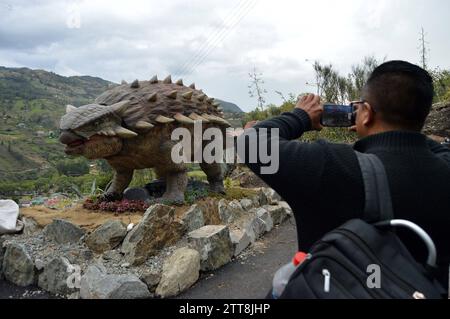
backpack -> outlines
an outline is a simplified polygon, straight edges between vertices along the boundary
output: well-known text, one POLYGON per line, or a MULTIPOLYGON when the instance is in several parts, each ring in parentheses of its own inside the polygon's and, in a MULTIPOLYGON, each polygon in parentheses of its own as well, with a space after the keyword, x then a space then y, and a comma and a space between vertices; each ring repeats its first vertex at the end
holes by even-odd
POLYGON ((352 220, 327 234, 313 246, 307 258, 296 270, 291 277, 280 299, 442 299, 446 292, 433 276, 433 272, 436 268, 436 249, 433 242, 423 229, 407 220, 394 220, 390 191, 384 166, 376 155, 356 152, 361 169, 364 181, 366 200, 363 218, 352 220), (417 263, 395 232, 396 227, 406 228, 416 233, 426 244, 429 254, 426 266, 417 263))

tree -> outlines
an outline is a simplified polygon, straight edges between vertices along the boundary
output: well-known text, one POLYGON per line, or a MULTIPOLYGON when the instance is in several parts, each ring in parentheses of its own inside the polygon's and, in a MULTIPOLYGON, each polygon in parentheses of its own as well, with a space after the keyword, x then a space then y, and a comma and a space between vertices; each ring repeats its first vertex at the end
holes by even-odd
POLYGON ((60 175, 73 176, 81 176, 89 173, 89 164, 87 160, 82 158, 79 158, 75 159, 68 159, 59 161, 56 163, 56 167, 60 175))
POLYGON ((252 98, 256 97, 257 98, 258 108, 259 110, 263 111, 266 103, 264 96, 267 92, 264 88, 263 86, 265 82, 264 82, 262 78, 263 74, 262 73, 258 73, 256 68, 255 66, 253 70, 250 74, 249 72, 250 81, 250 85, 248 86, 249 92, 250 97, 252 98))

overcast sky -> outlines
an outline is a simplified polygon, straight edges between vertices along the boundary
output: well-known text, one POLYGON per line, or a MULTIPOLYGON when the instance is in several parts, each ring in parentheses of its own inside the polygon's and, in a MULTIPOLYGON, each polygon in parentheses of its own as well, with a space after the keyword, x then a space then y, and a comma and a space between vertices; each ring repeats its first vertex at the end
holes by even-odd
POLYGON ((357 0, 184 0, 129 0, 125 1, 99 0, 79 1, 43 0, 0 0, 0 66, 39 68, 65 75, 92 75, 116 82, 123 80, 148 79, 155 74, 164 77, 168 74, 178 74, 187 82, 194 82, 209 95, 236 103, 248 112, 255 107, 256 101, 248 96, 249 72, 255 67, 263 73, 268 103, 280 103, 281 99, 274 91, 299 93, 314 90, 306 82, 314 82, 311 61, 331 62, 345 74, 368 54, 381 59, 405 59, 415 63, 419 63, 418 42, 421 26, 425 28, 430 51, 430 65, 450 69, 450 0, 381 0, 377 1, 357 0))

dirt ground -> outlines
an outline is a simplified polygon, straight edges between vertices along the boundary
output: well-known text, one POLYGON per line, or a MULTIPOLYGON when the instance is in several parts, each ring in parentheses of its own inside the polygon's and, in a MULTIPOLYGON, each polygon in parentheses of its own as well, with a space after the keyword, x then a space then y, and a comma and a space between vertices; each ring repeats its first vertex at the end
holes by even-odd
POLYGON ((142 218, 143 213, 128 213, 118 214, 106 212, 92 211, 84 209, 80 203, 75 206, 64 210, 56 210, 41 206, 36 206, 28 208, 21 208, 20 212, 22 216, 34 219, 40 227, 44 227, 49 224, 55 219, 64 219, 85 229, 91 231, 95 229, 104 223, 110 220, 119 220, 127 225, 131 223, 138 224, 142 218))

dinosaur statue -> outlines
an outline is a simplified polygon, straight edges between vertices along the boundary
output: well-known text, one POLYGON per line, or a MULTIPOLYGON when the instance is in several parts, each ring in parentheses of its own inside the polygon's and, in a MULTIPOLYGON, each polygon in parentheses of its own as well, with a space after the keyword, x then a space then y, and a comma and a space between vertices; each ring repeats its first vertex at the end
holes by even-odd
MULTIPOLYGON (((186 164, 175 164, 171 158, 171 149, 177 143, 171 140, 171 133, 175 128, 182 127, 189 129, 194 137, 193 128, 195 122, 201 121, 203 130, 212 127, 224 130, 232 125, 222 118, 223 114, 219 104, 199 90, 193 84, 188 87, 184 85, 182 80, 173 83, 170 75, 161 82, 155 75, 150 81, 134 81, 131 85, 124 82, 100 95, 93 104, 77 107, 68 105, 60 124, 61 133, 60 142, 66 145, 65 154, 76 156, 83 156, 89 159, 105 159, 115 171, 114 177, 101 199, 108 201, 119 200, 131 181, 135 169, 154 168, 158 176, 166 180, 166 191, 161 200, 177 203, 184 203, 184 193, 187 183, 186 164)), ((206 173, 210 189, 213 193, 224 193, 222 165, 218 163, 210 164, 200 164, 202 170, 206 173)), ((204 143, 200 143, 200 147, 204 147, 204 143)))

